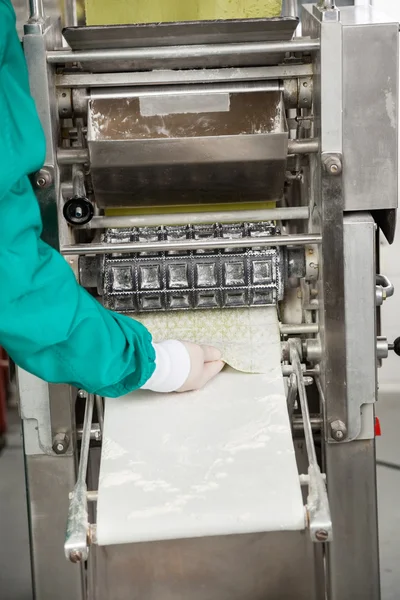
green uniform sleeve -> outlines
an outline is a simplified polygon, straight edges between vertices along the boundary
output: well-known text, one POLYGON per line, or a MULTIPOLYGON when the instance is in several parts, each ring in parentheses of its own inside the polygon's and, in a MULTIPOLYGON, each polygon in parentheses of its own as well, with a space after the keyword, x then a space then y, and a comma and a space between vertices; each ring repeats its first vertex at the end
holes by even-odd
POLYGON ((93 393, 114 397, 118 397, 143 385, 153 373, 155 356, 149 332, 140 324, 127 317, 107 311, 76 282, 73 272, 62 256, 41 240, 41 219, 38 205, 27 175, 40 168, 44 160, 45 146, 44 137, 29 89, 26 66, 15 28, 15 16, 9 0, 0 0, 0 303, 0 343, 18 365, 45 380, 54 383, 69 383, 93 393))

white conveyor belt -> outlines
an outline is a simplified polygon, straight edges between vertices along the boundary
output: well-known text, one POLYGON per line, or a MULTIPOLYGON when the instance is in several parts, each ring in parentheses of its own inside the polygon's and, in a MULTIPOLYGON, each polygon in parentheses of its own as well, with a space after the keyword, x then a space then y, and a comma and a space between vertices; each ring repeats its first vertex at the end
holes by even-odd
MULTIPOLYGON (((269 342, 261 348, 253 348, 254 353, 263 350, 267 369, 263 374, 242 373, 228 367, 203 390, 192 393, 160 395, 147 391, 138 391, 118 400, 106 399, 106 405, 97 512, 97 538, 100 545, 245 533, 305 529, 304 510, 287 409, 280 360, 280 341, 277 324, 275 330, 269 332, 269 342)), ((275 308, 264 309, 267 321, 276 320, 275 308)))

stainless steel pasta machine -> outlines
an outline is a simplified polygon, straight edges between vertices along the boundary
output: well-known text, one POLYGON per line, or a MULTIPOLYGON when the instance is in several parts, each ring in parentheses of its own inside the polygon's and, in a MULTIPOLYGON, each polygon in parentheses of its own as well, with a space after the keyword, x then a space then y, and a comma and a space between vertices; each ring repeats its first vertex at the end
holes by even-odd
POLYGON ((225 600, 270 598, 375 600, 380 598, 375 458, 375 415, 378 365, 392 347, 380 332, 379 305, 394 292, 389 280, 379 274, 379 235, 394 241, 398 186, 398 23, 368 7, 335 7, 335 2, 324 0, 302 7, 300 38, 296 12, 277 18, 111 26, 77 26, 73 13, 64 31, 57 19, 45 17, 42 0, 30 0, 30 14, 23 41, 32 90, 47 137, 46 165, 32 177, 43 215, 45 239, 65 255, 81 284, 113 310, 135 314, 149 311, 217 309, 277 305, 282 339, 282 370, 287 382, 287 398, 309 530, 110 547, 96 546, 96 492, 103 421, 103 400, 67 386, 50 386, 19 370, 19 387, 24 439, 35 597, 39 600, 62 599, 225 600))

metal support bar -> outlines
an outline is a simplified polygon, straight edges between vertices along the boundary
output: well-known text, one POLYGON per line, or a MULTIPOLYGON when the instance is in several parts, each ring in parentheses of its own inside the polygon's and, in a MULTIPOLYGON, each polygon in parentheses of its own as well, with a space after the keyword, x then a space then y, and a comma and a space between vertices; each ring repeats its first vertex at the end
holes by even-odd
POLYGON ((207 84, 206 91, 203 84, 199 84, 163 86, 162 90, 156 86, 135 87, 112 89, 92 89, 90 95, 91 100, 125 98, 159 97, 161 93, 163 97, 188 96, 202 94, 206 92, 216 94, 228 94, 240 93, 244 94, 258 92, 281 92, 281 86, 278 80, 268 81, 248 81, 244 82, 238 81, 217 83, 219 82, 214 82, 207 84))
POLYGON ((63 88, 97 88, 160 85, 172 85, 181 84, 208 83, 267 80, 283 80, 302 77, 311 77, 313 73, 312 64, 292 64, 275 66, 238 68, 204 69, 172 70, 159 70, 143 72, 109 73, 100 73, 96 74, 86 73, 64 73, 56 76, 56 86, 63 88))
POLYGON ((40 21, 44 19, 45 15, 44 11, 43 0, 29 0, 29 5, 30 21, 40 21))
POLYGON ((282 10, 281 12, 282 16, 292 17, 296 17, 296 19, 299 15, 299 8, 297 0, 283 0, 282 5, 282 10))
MULTIPOLYGON (((318 369, 316 368, 311 369, 307 369, 305 363, 300 366, 302 367, 302 371, 304 376, 310 376, 314 378, 317 378, 320 374, 318 369)), ((292 372, 293 374, 293 369, 292 365, 285 364, 283 365, 282 366, 282 374, 284 377, 288 377, 292 372)))
POLYGON ((201 58, 214 57, 250 55, 259 53, 270 54, 293 52, 313 52, 319 50, 321 42, 317 39, 299 38, 292 41, 284 42, 261 42, 226 44, 188 45, 164 47, 107 49, 92 51, 67 51, 63 50, 51 51, 47 52, 47 61, 52 64, 57 64, 81 62, 90 63, 100 63, 108 61, 130 60, 134 61, 147 60, 163 60, 185 58, 201 58))
POLYGON ((74 27, 78 26, 77 5, 77 0, 64 0, 63 5, 64 3, 65 22, 65 26, 70 27, 74 27))
POLYGON ((89 154, 87 148, 60 149, 60 147, 57 152, 57 161, 59 165, 72 165, 82 163, 80 164, 89 162, 89 154))
POLYGON ((335 0, 319 0, 318 3, 318 7, 324 9, 328 10, 335 9, 336 7, 335 0))
MULTIPOLYGON (((319 432, 321 431, 323 422, 321 417, 311 417, 310 419, 311 427, 314 432, 319 432)), ((302 432, 304 431, 304 423, 302 418, 295 416, 297 417, 293 417, 292 424, 293 431, 297 431, 302 432)))
POLYGON ((72 169, 73 181, 73 189, 74 197, 86 198, 85 176, 83 170, 78 164, 74 164, 72 169))
POLYGON ((309 139, 305 139, 289 140, 288 145, 288 154, 302 154, 317 153, 319 150, 319 140, 311 138, 309 139))
POLYGON ((116 254, 114 253, 126 254, 142 252, 178 251, 182 250, 191 251, 202 249, 247 248, 252 247, 272 247, 289 245, 293 246, 313 244, 322 244, 322 237, 318 234, 295 234, 293 235, 272 235, 268 237, 232 239, 223 239, 217 238, 201 240, 192 240, 145 243, 136 242, 113 244, 101 243, 70 245, 66 245, 61 248, 61 254, 65 255, 108 254, 116 254))
POLYGON ((286 324, 280 323, 280 331, 282 335, 294 335, 311 334, 315 334, 319 332, 319 328, 318 324, 304 324, 306 323, 298 324, 286 324))
POLYGON ((309 491, 307 499, 307 510, 309 522, 310 535, 313 542, 328 542, 332 540, 332 524, 326 487, 318 463, 314 443, 306 392, 304 382, 301 364, 296 343, 293 341, 289 341, 290 353, 290 359, 297 381, 299 398, 303 420, 306 448, 309 464, 308 472, 309 478, 309 491))
POLYGON ((92 421, 95 396, 92 394, 87 395, 85 392, 80 392, 80 397, 86 397, 86 403, 82 436, 81 451, 77 480, 76 484, 70 498, 67 526, 66 538, 64 546, 65 555, 68 560, 75 563, 87 560, 89 548, 88 547, 88 534, 89 528, 87 504, 87 493, 86 476, 88 463, 92 421))
MULTIPOLYGON (((71 149, 59 148, 57 152, 57 161, 59 165, 71 165, 81 163, 89 163, 89 153, 87 148, 75 148, 71 149)), ((316 139, 309 139, 305 140, 289 140, 288 145, 288 154, 301 154, 314 153, 318 152, 319 146, 319 141, 316 139)))
MULTIPOLYGON (((102 432, 98 423, 94 423, 91 428, 90 435, 90 439, 96 441, 101 441, 102 437, 102 432)), ((77 439, 81 441, 83 433, 83 428, 78 428, 76 433, 77 435, 77 439)))
POLYGON ((95 397, 97 414, 101 437, 103 436, 104 424, 104 411, 103 400, 101 396, 97 395, 95 397))
MULTIPOLYGON (((72 149, 59 148, 57 152, 57 161, 59 165, 71 165, 81 163, 89 163, 89 153, 87 148, 70 148, 72 149)), ((314 153, 318 152, 319 147, 319 143, 318 139, 309 139, 305 140, 289 140, 288 145, 288 154, 301 154, 314 153)))
POLYGON ((127 216, 99 216, 95 217, 88 223, 80 228, 87 229, 95 229, 145 227, 167 226, 191 224, 191 225, 202 224, 249 222, 268 221, 295 220, 305 220, 309 218, 309 211, 308 207, 295 207, 291 208, 251 210, 205 212, 195 213, 157 214, 127 216))
POLYGON ((298 386, 296 374, 292 372, 289 377, 288 385, 287 402, 287 407, 290 423, 292 420, 293 414, 294 412, 297 395, 298 390, 298 386))

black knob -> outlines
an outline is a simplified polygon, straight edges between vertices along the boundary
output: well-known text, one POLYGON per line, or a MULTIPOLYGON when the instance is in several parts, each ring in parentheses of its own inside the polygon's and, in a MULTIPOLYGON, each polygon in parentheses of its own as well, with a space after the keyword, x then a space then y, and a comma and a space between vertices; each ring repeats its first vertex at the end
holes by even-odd
POLYGON ((64 217, 68 223, 75 225, 83 225, 88 223, 92 218, 94 214, 94 209, 92 204, 87 198, 81 197, 74 197, 67 201, 64 205, 63 209, 63 213, 64 217))
POLYGON ((393 343, 392 348, 396 355, 400 356, 400 337, 399 337, 395 339, 393 343))

